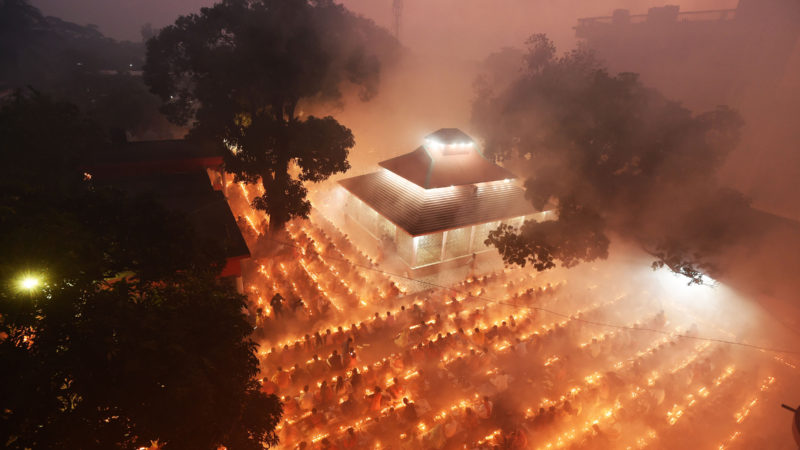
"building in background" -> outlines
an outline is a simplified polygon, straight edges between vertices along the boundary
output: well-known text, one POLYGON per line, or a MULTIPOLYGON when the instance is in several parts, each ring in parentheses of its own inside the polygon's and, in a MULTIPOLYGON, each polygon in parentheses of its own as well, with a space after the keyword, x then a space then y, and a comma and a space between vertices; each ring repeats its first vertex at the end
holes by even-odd
POLYGON ((736 9, 681 12, 677 5, 650 8, 646 14, 632 14, 627 10, 615 10, 611 16, 579 19, 575 34, 585 45, 594 50, 612 72, 634 72, 641 75, 646 85, 656 87, 670 98, 680 100, 693 108, 708 109, 720 104, 739 106, 743 103, 774 90, 788 76, 797 76, 787 72, 788 64, 797 47, 800 34, 800 0, 740 0, 736 9))
POLYGON ((518 227, 526 219, 544 220, 548 213, 536 211, 525 197, 523 189, 515 183, 513 174, 484 157, 474 140, 458 129, 448 128, 439 130, 427 136, 423 145, 412 152, 380 162, 380 171, 345 179, 339 182, 347 191, 344 209, 346 221, 355 223, 383 248, 395 251, 413 273, 429 273, 440 268, 468 264, 477 254, 493 249, 484 244, 487 234, 504 222, 518 227))

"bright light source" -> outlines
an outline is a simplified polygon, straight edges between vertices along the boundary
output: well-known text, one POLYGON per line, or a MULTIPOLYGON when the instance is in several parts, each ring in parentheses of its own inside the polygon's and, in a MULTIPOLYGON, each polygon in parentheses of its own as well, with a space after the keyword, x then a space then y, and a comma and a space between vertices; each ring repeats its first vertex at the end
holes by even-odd
POLYGON ((19 287, 24 290, 31 291, 35 289, 41 285, 41 281, 38 277, 31 275, 24 275, 19 281, 19 287))
POLYGON ((512 180, 509 179, 504 179, 504 183, 508 183, 512 180))

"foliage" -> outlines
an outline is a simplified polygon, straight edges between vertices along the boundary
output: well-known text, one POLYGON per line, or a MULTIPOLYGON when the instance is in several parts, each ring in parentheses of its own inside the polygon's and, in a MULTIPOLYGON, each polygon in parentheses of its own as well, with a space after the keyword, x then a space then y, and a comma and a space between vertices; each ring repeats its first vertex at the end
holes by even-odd
POLYGON ((359 87, 362 99, 370 99, 376 92, 382 57, 395 51, 396 43, 388 33, 329 0, 226 0, 196 14, 181 17, 148 42, 145 81, 165 102, 163 110, 175 123, 192 125, 191 137, 215 146, 226 155, 226 169, 235 174, 236 181, 262 182, 265 193, 253 201, 253 206, 269 213, 271 230, 277 231, 292 217, 305 217, 309 210, 304 181, 318 182, 349 168, 347 156, 354 143, 352 132, 331 117, 318 118, 302 114, 302 102, 335 101, 342 97, 342 89, 359 87), (294 168, 300 173, 294 176, 290 173, 294 168))
POLYGON ((519 231, 504 227, 493 232, 487 241, 499 249, 507 263, 532 263, 539 271, 553 267, 558 260, 566 266, 607 256, 610 233, 638 242, 657 258, 656 266, 667 266, 696 282, 701 282, 701 273, 713 267, 704 257, 712 255, 721 243, 711 234, 698 233, 697 224, 716 230, 731 230, 730 224, 707 212, 718 211, 723 204, 738 210, 747 208, 746 201, 724 203, 714 174, 737 143, 742 122, 737 113, 725 107, 697 115, 642 84, 634 73, 609 74, 590 52, 580 48, 558 57, 554 46, 544 35, 533 35, 522 61, 523 74, 497 92, 484 85, 473 108, 473 120, 485 138, 488 155, 524 168, 526 195, 537 209, 555 208, 557 220, 543 223, 527 222, 519 231))
POLYGON ((77 105, 104 128, 127 131, 136 136, 172 133, 171 126, 159 111, 159 99, 148 91, 138 73, 144 61, 145 48, 143 43, 119 42, 104 36, 92 26, 81 26, 52 17, 46 17, 26 0, 4 0, 0 5, 0 90, 31 87, 77 105))
POLYGON ((259 448, 276 442, 275 428, 282 412, 279 400, 258 390, 255 344, 249 340, 251 328, 242 311, 244 300, 227 281, 216 278, 222 266, 218 249, 198 240, 183 217, 162 209, 150 199, 130 198, 95 185, 83 175, 81 167, 104 145, 101 132, 74 107, 36 93, 18 93, 0 109, 0 141, 11 144, 0 147, 2 161, 10 175, 3 180, 0 207, 0 244, 5 252, 0 267, 0 436, 4 448, 137 448, 157 439, 169 448, 259 448), (31 291, 21 289, 17 281, 27 273, 42 278, 42 287, 31 291))

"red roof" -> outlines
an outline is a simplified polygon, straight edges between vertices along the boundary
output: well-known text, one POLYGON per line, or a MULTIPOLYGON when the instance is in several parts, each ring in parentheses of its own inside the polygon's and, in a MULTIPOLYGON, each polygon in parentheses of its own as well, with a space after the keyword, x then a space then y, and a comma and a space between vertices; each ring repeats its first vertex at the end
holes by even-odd
POLYGON ((475 184, 515 178, 512 173, 488 160, 480 153, 474 140, 460 130, 446 127, 427 136, 425 145, 421 146, 414 151, 379 163, 379 165, 423 188, 428 189, 475 184))

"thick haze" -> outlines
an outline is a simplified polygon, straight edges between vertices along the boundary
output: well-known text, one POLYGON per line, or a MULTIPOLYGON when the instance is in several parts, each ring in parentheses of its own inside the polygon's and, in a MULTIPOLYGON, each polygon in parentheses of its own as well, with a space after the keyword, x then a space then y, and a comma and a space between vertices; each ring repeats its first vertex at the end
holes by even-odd
MULTIPOLYGON (((475 79, 486 56, 505 47, 522 48, 527 37, 534 33, 546 33, 562 53, 577 45, 574 28, 579 17, 609 16, 615 8, 627 8, 634 14, 646 14, 649 7, 678 3, 682 11, 736 8, 736 0, 405 0, 399 41, 409 50, 398 66, 382 73, 382 85, 377 97, 366 104, 350 98, 342 105, 309 108, 308 113, 329 113, 354 131, 357 144, 351 155, 352 169, 346 177, 375 170, 377 161, 411 151, 421 144, 425 135, 443 127, 459 127, 480 141, 470 124, 475 79)), ((800 188, 800 75, 800 44, 795 43, 794 51, 774 83, 766 86, 754 77, 734 95, 706 98, 709 83, 677 87, 668 77, 658 77, 659 61, 643 70, 642 83, 658 89, 698 113, 711 109, 720 102, 738 109, 745 121, 741 146, 731 153, 721 173, 721 182, 752 198, 754 207, 800 221, 800 188)), ((772 328, 777 336, 758 336, 754 342, 796 350, 800 331, 800 250, 800 241, 785 238, 798 233, 793 223, 771 234, 747 245, 729 249, 723 257, 731 262, 725 283, 758 299, 769 317, 763 320, 731 303, 720 303, 717 311, 723 319, 752 318, 751 323, 763 325, 760 330, 772 328)), ((191 13, 214 2, 210 0, 31 0, 43 13, 81 24, 96 24, 105 35, 118 39, 140 40, 140 27, 147 22, 158 28, 173 22, 179 15, 191 13)), ((392 0, 343 0, 344 5, 388 28, 392 22, 392 0)), ((770 420, 784 420, 784 411, 770 411, 770 420)), ((797 401, 796 388, 787 394, 786 402, 797 401)), ((614 279, 635 278, 635 274, 624 272, 614 279)), ((633 67, 611 67, 616 71, 637 70, 633 67)), ((774 50, 766 47, 757 50, 767 53, 774 50)), ((612 253, 621 247, 616 239, 612 253)), ((645 271, 649 259, 641 264, 645 271)))
MULTIPOLYGON (((647 8, 666 4, 681 4, 681 10, 731 8, 736 7, 736 0, 693 0, 687 1, 625 0, 404 0, 404 21, 400 38, 413 49, 433 52, 452 51, 463 57, 480 57, 492 50, 506 45, 517 45, 534 30, 548 33, 560 47, 574 42, 572 27, 578 17, 609 15, 614 8, 626 8, 634 12, 646 12, 647 8)), ((51 15, 80 24, 96 24, 104 34, 115 39, 140 40, 140 27, 147 22, 158 28, 171 23, 180 15, 196 11, 201 7, 213 4, 214 0, 31 0, 47 15, 51 15)), ((343 4, 387 27, 391 25, 392 0, 343 0, 343 4)))
MULTIPOLYGON (((424 135, 441 127, 456 126, 470 132, 469 117, 477 66, 488 54, 504 47, 521 47, 526 37, 534 33, 546 33, 563 52, 577 44, 574 28, 579 17, 608 16, 615 8, 627 8, 634 14, 646 13, 649 7, 677 3, 682 11, 735 8, 738 0, 417 0, 405 0, 400 39, 410 51, 398 70, 384 73, 384 86, 377 99, 353 109, 355 101, 348 103, 344 110, 329 110, 356 133, 357 149, 353 154, 354 172, 369 170, 379 159, 414 149, 424 135)), ((763 93, 753 85, 746 88, 756 91, 747 102, 712 98, 713 103, 726 103, 740 110, 747 122, 743 145, 732 154, 723 173, 727 183, 753 198, 755 206, 794 219, 800 218, 800 203, 794 199, 794 182, 800 176, 799 135, 795 125, 800 117, 800 78, 789 75, 800 72, 800 50, 796 49, 776 89, 763 93)), ((146 23, 161 27, 174 21, 178 15, 197 11, 200 7, 212 4, 213 0, 32 0, 44 13, 82 24, 96 24, 103 33, 117 39, 140 40, 140 27, 146 23)), ((392 21, 392 0, 343 0, 345 6, 390 28, 392 21)), ((694 91, 671 89, 669 82, 644 75, 642 80, 696 110, 694 91)), ((616 70, 633 70, 637 68, 611 67, 616 70)), ((704 86, 696 86, 697 93, 703 93, 704 86)), ((702 105, 702 109, 709 109, 715 105, 702 105)))

